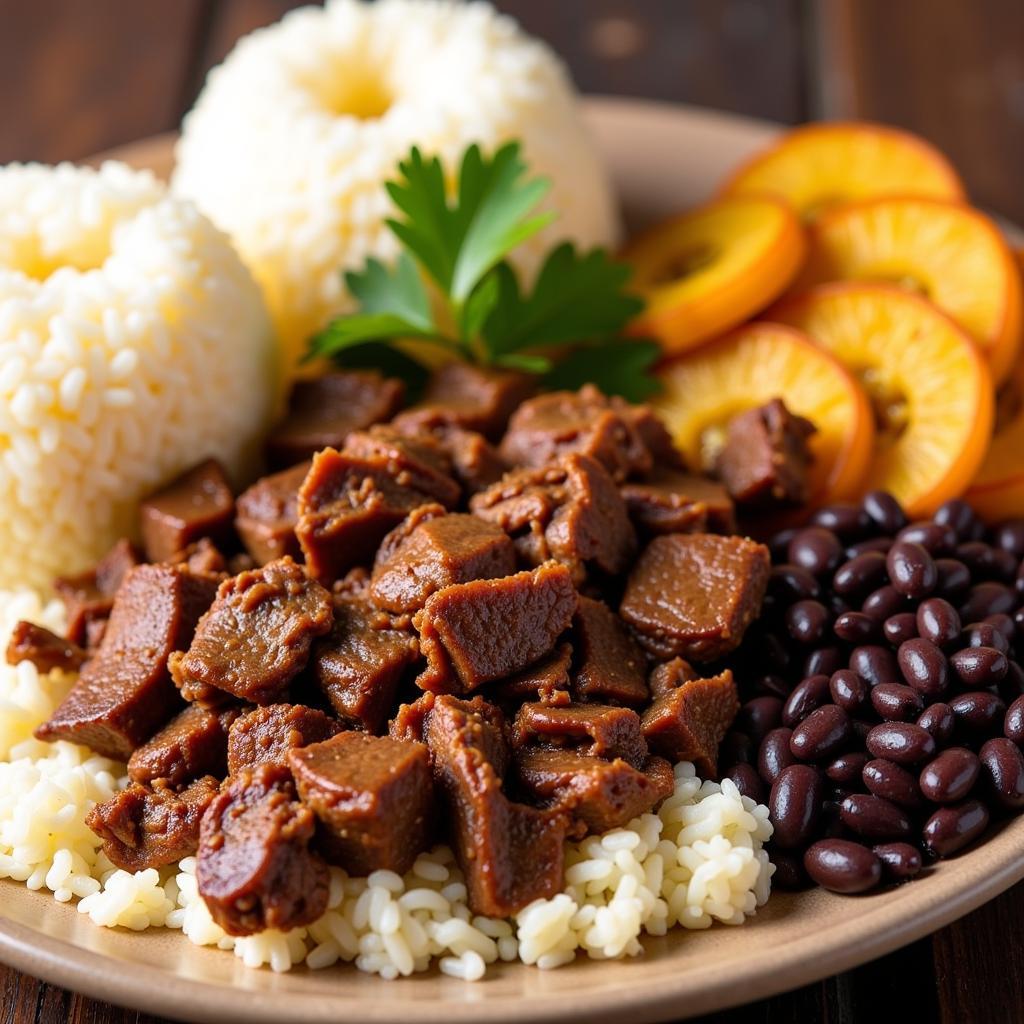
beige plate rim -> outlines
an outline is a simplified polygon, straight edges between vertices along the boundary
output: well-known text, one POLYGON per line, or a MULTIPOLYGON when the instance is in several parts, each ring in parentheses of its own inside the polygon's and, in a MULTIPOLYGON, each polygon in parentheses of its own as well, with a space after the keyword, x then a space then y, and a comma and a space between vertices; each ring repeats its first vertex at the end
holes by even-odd
MULTIPOLYGON (((249 971, 228 953, 195 948, 176 933, 159 930, 138 934, 98 929, 72 909, 10 881, 0 882, 0 959, 11 966, 95 997, 182 1020, 227 1022, 336 1021, 340 1014, 373 1022, 440 1024, 486 1019, 493 1021, 656 1021, 702 1014, 806 984, 885 954, 957 919, 1024 877, 1024 818, 1006 825, 981 847, 931 870, 910 886, 866 897, 842 898, 820 891, 777 895, 743 928, 717 927, 702 933, 678 933, 645 942, 645 956, 626 962, 581 961, 560 971, 544 972, 518 965, 498 965, 481 984, 471 985, 431 973, 389 984, 350 969, 277 974, 249 971)), ((586 115, 621 195, 628 223, 636 226, 707 198, 724 172, 772 138, 777 126, 698 109, 614 98, 593 98, 586 101, 586 115)), ((167 173, 173 136, 164 136, 117 150, 117 157, 167 173)))

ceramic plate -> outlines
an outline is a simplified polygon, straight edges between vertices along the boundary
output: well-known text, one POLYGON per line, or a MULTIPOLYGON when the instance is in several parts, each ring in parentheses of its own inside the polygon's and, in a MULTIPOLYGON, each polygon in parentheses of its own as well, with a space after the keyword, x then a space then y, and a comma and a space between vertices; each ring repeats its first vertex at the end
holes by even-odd
MULTIPOLYGON (((843 898, 820 891, 777 895, 744 927, 717 926, 706 932, 681 932, 645 943, 646 955, 631 961, 607 962, 584 960, 548 973, 518 964, 495 964, 481 983, 463 983, 435 972, 389 983, 342 965, 319 973, 300 969, 282 975, 246 969, 231 953, 195 947, 177 932, 156 930, 139 934, 97 928, 73 909, 13 882, 0 882, 0 959, 24 971, 102 999, 188 1021, 243 1022, 335 1022, 340 1019, 407 1024, 449 1024, 484 1019, 492 1023, 533 1021, 642 1022, 683 1018, 764 997, 808 983, 882 955, 944 925, 982 904, 1024 877, 1024 817, 1004 828, 983 846, 931 870, 912 885, 872 896, 843 898)), ((587 102, 587 115, 614 175, 630 225, 637 226, 708 197, 725 172, 775 134, 774 126, 692 109, 601 98, 587 102)), ((165 137, 126 147, 116 155, 166 174, 170 165, 172 139, 165 137)))

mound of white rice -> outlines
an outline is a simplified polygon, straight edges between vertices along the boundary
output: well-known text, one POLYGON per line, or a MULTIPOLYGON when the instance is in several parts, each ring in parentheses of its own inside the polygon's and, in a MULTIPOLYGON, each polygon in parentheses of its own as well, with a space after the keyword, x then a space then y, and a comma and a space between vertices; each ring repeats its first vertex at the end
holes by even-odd
POLYGON ((391 204, 382 186, 414 143, 452 167, 471 142, 490 148, 510 138, 521 138, 531 172, 548 176, 554 184, 546 202, 558 219, 524 248, 521 265, 529 272, 555 239, 569 238, 586 246, 615 243, 617 219, 608 179, 582 124, 568 76, 552 52, 486 4, 430 0, 329 0, 325 8, 303 8, 244 39, 211 75, 194 109, 184 120, 173 184, 230 234, 263 287, 281 337, 292 355, 302 352, 308 337, 333 313, 347 308, 340 268, 360 267, 368 255, 393 258, 396 246, 383 224, 391 204))
MULTIPOLYGON (((518 960, 547 969, 571 962, 580 950, 594 959, 640 955, 642 934, 661 935, 674 926, 702 930, 716 921, 739 925, 768 899, 773 868, 762 845, 772 835, 767 808, 741 796, 730 781, 701 783, 688 762, 675 767, 675 793, 653 814, 645 814, 623 828, 567 845, 566 891, 552 899, 535 901, 510 921, 471 915, 464 879, 449 848, 438 847, 420 856, 404 878, 386 870, 356 879, 333 867, 328 911, 309 927, 239 938, 228 937, 212 919, 197 890, 193 857, 163 871, 127 872, 113 868, 83 820, 91 807, 128 783, 122 766, 68 743, 46 745, 29 738, 32 727, 47 716, 72 680, 55 672, 41 677, 30 664, 14 668, 0 661, 0 876, 24 881, 32 889, 48 888, 59 902, 79 898, 78 909, 98 925, 138 930, 156 926, 179 928, 193 944, 231 950, 249 966, 283 971, 301 963, 314 970, 345 961, 388 980, 428 969, 435 960, 443 973, 467 980, 481 979, 489 963, 518 960)), ((42 606, 34 595, 0 593, 0 650, 17 618, 27 618, 59 630, 62 611, 53 604, 42 606)))
POLYGON ((204 456, 213 454, 237 471, 268 416, 274 356, 270 324, 258 289, 227 240, 192 204, 170 196, 154 177, 111 162, 98 171, 70 166, 12 165, 0 168, 0 538, 0 587, 48 586, 54 574, 78 571, 93 562, 120 535, 131 532, 137 498, 204 456))

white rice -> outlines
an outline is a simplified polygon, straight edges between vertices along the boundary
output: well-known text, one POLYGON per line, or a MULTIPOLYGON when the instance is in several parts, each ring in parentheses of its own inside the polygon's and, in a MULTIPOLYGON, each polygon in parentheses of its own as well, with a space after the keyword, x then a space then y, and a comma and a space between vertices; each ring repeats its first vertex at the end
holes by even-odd
POLYGON ((585 246, 615 244, 619 230, 608 176, 581 122, 569 77, 553 52, 487 4, 429 0, 330 0, 324 8, 304 8, 243 39, 209 78, 195 106, 184 120, 173 184, 230 234, 263 288, 280 335, 292 356, 304 350, 306 339, 334 313, 349 307, 340 270, 361 266, 369 255, 391 260, 397 248, 383 221, 393 211, 381 183, 394 177, 397 162, 416 144, 427 154, 438 154, 450 170, 471 142, 490 149, 508 139, 521 138, 530 171, 552 179, 546 208, 558 212, 558 219, 523 248, 520 265, 529 272, 556 239, 572 239, 585 246))
POLYGON ((237 471, 268 416, 274 353, 268 317, 257 287, 224 236, 189 203, 172 197, 152 175, 109 162, 99 171, 71 166, 11 165, 0 168, 0 538, 0 587, 47 587, 55 574, 76 572, 95 561, 116 537, 132 532, 138 497, 206 455, 215 455, 237 471))
MULTIPOLYGON (((50 890, 59 902, 79 898, 78 909, 98 925, 138 930, 160 926, 179 928, 192 943, 233 951, 247 966, 283 971, 299 964, 319 970, 343 961, 388 980, 436 967, 449 976, 478 981, 491 963, 519 960, 546 970, 572 962, 579 952, 600 959, 640 955, 643 934, 662 935, 670 928, 704 929, 713 923, 740 924, 768 899, 773 868, 762 846, 771 834, 767 808, 741 796, 731 782, 700 782, 689 762, 675 766, 675 793, 653 814, 645 814, 625 827, 566 846, 566 891, 551 899, 535 901, 509 921, 472 915, 464 879, 449 848, 441 846, 421 855, 404 878, 387 870, 356 879, 333 867, 327 913, 308 927, 238 938, 227 936, 211 917, 197 890, 194 857, 166 870, 131 873, 113 868, 84 822, 89 809, 127 784, 123 766, 69 743, 46 745, 29 738, 32 727, 47 716, 72 680, 55 672, 42 677, 30 666, 0 665, 0 875, 50 890)), ((0 593, 0 650, 17 618, 27 618, 59 631, 62 615, 58 604, 43 605, 33 594, 0 593)))

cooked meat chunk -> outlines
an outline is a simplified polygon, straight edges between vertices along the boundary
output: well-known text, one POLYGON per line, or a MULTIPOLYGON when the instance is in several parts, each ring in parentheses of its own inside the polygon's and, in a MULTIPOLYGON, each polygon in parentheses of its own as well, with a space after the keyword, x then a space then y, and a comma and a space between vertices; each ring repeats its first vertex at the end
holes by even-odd
POLYGON ((375 734, 382 730, 394 705, 395 694, 406 673, 418 658, 418 644, 414 634, 392 628, 390 618, 367 603, 355 600, 336 600, 334 625, 330 633, 316 645, 312 658, 312 670, 320 689, 339 718, 348 725, 375 734))
POLYGON ((303 705, 287 704, 276 704, 256 709, 240 716, 231 724, 227 742, 227 771, 233 775, 244 769, 251 769, 263 763, 287 764, 289 752, 334 737, 342 728, 341 724, 321 711, 303 705))
POLYGON ((248 553, 259 566, 283 557, 299 558, 301 551, 295 532, 298 519, 298 492, 309 471, 311 463, 303 463, 259 480, 239 496, 237 503, 236 529, 248 553))
POLYGON ((763 406, 748 410, 732 418, 727 426, 725 443, 716 461, 716 472, 733 498, 738 502, 749 504, 769 502, 784 503, 801 503, 808 499, 808 474, 812 461, 808 441, 817 430, 809 420, 792 414, 781 399, 777 398, 763 406))
POLYGON ((317 823, 313 813, 298 801, 290 769, 286 765, 264 764, 229 778, 202 817, 196 872, 199 892, 213 918, 229 935, 250 935, 273 927, 284 931, 313 922, 324 913, 329 893, 329 872, 325 861, 310 848, 317 823))
POLYGON ((524 701, 536 701, 548 705, 564 705, 570 703, 569 682, 573 650, 569 643, 564 642, 557 645, 552 653, 517 673, 495 684, 489 693, 498 704, 518 704, 524 701))
POLYGON ((209 459, 189 470, 163 489, 142 502, 140 508, 140 528, 147 557, 152 563, 167 560, 201 538, 206 537, 217 543, 230 540, 235 507, 232 491, 221 466, 216 460, 209 459))
POLYGON ((218 575, 226 575, 228 571, 228 562, 212 541, 207 538, 203 538, 165 560, 171 564, 184 564, 190 572, 218 575))
POLYGON ((398 536, 385 539, 379 550, 372 577, 371 598, 378 607, 395 613, 414 612, 423 606, 429 596, 444 587, 479 579, 489 579, 511 575, 516 571, 515 549, 509 537, 499 527, 468 514, 443 514, 445 510, 438 508, 442 514, 423 519, 415 512, 393 532, 398 536))
POLYGON ((674 534, 654 538, 641 555, 629 577, 620 609, 621 617, 632 627, 641 643, 656 657, 681 656, 697 662, 711 662, 737 648, 749 624, 757 617, 766 588, 770 566, 768 548, 747 539, 706 534, 674 534))
POLYGON ((210 687, 254 704, 273 704, 283 695, 292 679, 306 666, 313 641, 329 631, 334 618, 330 594, 289 558, 283 558, 257 570, 248 571, 222 582, 212 605, 198 624, 193 641, 184 653, 178 652, 171 660, 170 669, 185 699, 205 698, 210 687))
POLYGON ((623 501, 612 479, 600 463, 584 455, 569 455, 541 468, 513 470, 494 486, 473 497, 470 506, 476 515, 498 525, 514 539, 517 551, 525 565, 536 566, 552 558, 569 566, 577 583, 582 581, 590 564, 609 574, 624 571, 635 550, 636 538, 623 501))
POLYGON ((740 706, 732 671, 727 670, 713 678, 692 680, 656 699, 642 715, 642 731, 652 750, 673 762, 690 761, 694 763, 698 775, 706 779, 717 776, 717 751, 740 706))
POLYGON ((496 708, 484 714, 479 699, 467 702, 448 696, 438 696, 427 718, 426 737, 433 759, 435 776, 448 807, 454 851, 466 878, 470 907, 475 914, 499 917, 511 916, 535 899, 552 897, 563 887, 563 848, 567 825, 566 814, 548 812, 511 801, 502 791, 503 766, 496 763, 495 752, 503 749, 504 738, 496 724, 496 708))
POLYGON ((517 753, 515 766, 518 784, 543 807, 571 815, 573 822, 572 834, 578 838, 588 834, 597 834, 626 825, 635 818, 649 811, 674 791, 673 770, 666 760, 656 757, 648 758, 639 769, 622 759, 607 760, 564 749, 525 748, 517 753))
POLYGON ((685 471, 685 463, 682 455, 675 445, 666 425, 650 406, 640 404, 634 405, 614 396, 609 399, 609 404, 629 419, 645 446, 651 454, 654 472, 659 469, 685 471))
POLYGON ((422 689, 467 693, 488 682, 514 674, 551 652, 561 633, 569 626, 578 600, 568 569, 556 563, 548 563, 536 569, 495 580, 480 580, 450 586, 433 594, 413 619, 420 636, 421 651, 428 663, 416 682, 422 689))
POLYGON ((36 729, 37 738, 50 741, 62 739, 88 746, 98 753, 123 761, 174 715, 182 705, 166 668, 170 653, 188 645, 200 618, 215 597, 217 581, 207 576, 192 574, 183 568, 163 565, 143 565, 130 570, 117 593, 103 641, 94 657, 84 667, 76 683, 48 721, 36 729))
MULTIPOLYGON (((602 463, 616 482, 622 482, 630 476, 649 472, 654 467, 654 457, 646 442, 654 439, 649 411, 640 411, 618 398, 607 398, 594 386, 588 385, 576 392, 551 392, 526 401, 513 414, 500 447, 501 455, 511 464, 539 467, 571 453, 587 455, 602 463)), ((662 439, 657 441, 660 455, 665 456, 662 439)))
POLYGON ((646 664, 643 653, 619 617, 604 603, 581 595, 573 624, 575 664, 571 691, 577 701, 634 705, 646 703, 649 697, 645 676, 646 664))
POLYGON ((285 467, 310 460, 317 452, 328 447, 340 449, 349 433, 389 419, 398 411, 404 400, 405 390, 402 382, 392 378, 385 378, 375 371, 349 371, 328 373, 314 379, 296 381, 289 397, 287 417, 271 433, 266 446, 268 462, 274 467, 285 467))
POLYGON ((630 516, 637 530, 644 534, 657 534, 703 532, 732 533, 735 529, 735 515, 732 501, 722 485, 706 478, 660 467, 642 480, 628 481, 621 486, 621 493, 630 516))
POLYGON ((238 707, 215 712, 194 704, 186 707, 148 741, 134 751, 128 762, 128 774, 135 782, 151 784, 159 780, 173 788, 205 775, 224 776, 227 772, 227 743, 228 729, 239 713, 238 707))
POLYGON ((424 693, 413 702, 400 704, 395 717, 388 723, 388 734, 392 739, 422 742, 425 737, 426 721, 434 705, 436 695, 429 691, 424 693))
POLYGON ((16 665, 24 661, 32 663, 40 673, 45 674, 56 669, 66 672, 77 672, 89 655, 85 650, 45 628, 27 621, 19 621, 11 633, 6 651, 7 664, 16 665))
POLYGON ((512 728, 512 741, 515 748, 538 745, 574 750, 577 754, 610 760, 620 758, 636 768, 641 769, 648 756, 647 744, 642 735, 640 717, 631 709, 593 704, 578 704, 556 707, 540 703, 527 703, 520 708, 512 728))
POLYGON ((322 823, 321 846, 328 860, 355 876, 365 876, 380 868, 402 874, 411 868, 418 854, 427 847, 434 824, 434 789, 427 749, 424 744, 350 732, 290 752, 288 760, 301 798, 322 823))
POLYGON ((90 570, 77 576, 56 578, 54 588, 65 605, 68 641, 91 648, 98 646, 112 608, 114 597, 128 571, 140 562, 138 552, 128 540, 122 539, 90 570))
POLYGON ((114 865, 130 873, 171 864, 196 853, 199 844, 200 824, 203 815, 218 791, 218 779, 204 775, 180 793, 161 782, 151 787, 134 782, 109 800, 92 808, 86 818, 86 823, 103 841, 102 850, 114 865))
POLYGON ((441 420, 454 426, 476 431, 493 441, 500 437, 514 409, 534 391, 535 383, 531 376, 513 371, 481 369, 462 362, 452 362, 438 369, 432 374, 420 403, 404 415, 411 417, 425 417, 433 423, 441 420))
POLYGON ((652 669, 648 679, 648 683, 652 698, 656 699, 665 695, 691 681, 700 678, 699 673, 686 661, 678 656, 666 662, 661 662, 652 669))
POLYGON ((435 439, 450 461, 453 475, 467 494, 476 493, 500 479, 508 467, 493 444, 483 434, 450 423, 446 410, 437 407, 410 410, 395 417, 391 425, 403 435, 418 436, 426 433, 435 439))

